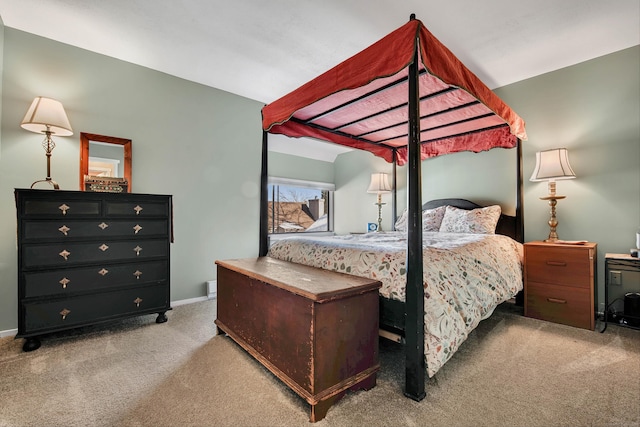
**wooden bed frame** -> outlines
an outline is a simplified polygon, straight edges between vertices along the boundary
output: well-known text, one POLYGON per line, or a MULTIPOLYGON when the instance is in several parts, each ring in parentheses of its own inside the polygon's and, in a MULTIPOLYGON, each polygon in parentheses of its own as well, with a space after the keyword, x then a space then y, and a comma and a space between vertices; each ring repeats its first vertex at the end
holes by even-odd
MULTIPOLYGON (((479 151, 497 147, 517 149, 517 168, 516 215, 513 220, 504 219, 498 227, 501 234, 503 228, 512 228, 515 240, 523 242, 521 139, 526 139, 524 121, 505 104, 432 35, 412 13, 408 23, 358 54, 262 109, 263 120, 260 233, 259 256, 265 256, 269 248, 267 211, 268 207, 268 133, 278 133, 295 137, 311 137, 369 151, 391 163, 393 167, 393 211, 396 212, 396 164, 407 165, 408 228, 407 232, 406 295, 402 309, 383 310, 397 317, 402 317, 405 340, 405 396, 420 402, 426 395, 425 388, 426 361, 424 355, 424 297, 422 251, 422 189, 421 166, 424 148, 436 155, 466 150, 479 151), (387 145, 384 140, 373 140, 366 137, 376 129, 370 129, 365 133, 346 131, 351 119, 333 125, 316 123, 314 119, 358 105, 358 101, 376 95, 406 82, 407 98, 399 107, 406 108, 405 133, 399 135, 405 142, 404 146, 387 145), (445 85, 445 89, 434 92, 433 96, 458 90, 466 91, 487 107, 491 115, 499 116, 501 124, 484 126, 481 121, 472 129, 456 128, 460 124, 468 124, 470 120, 462 119, 452 123, 447 137, 434 135, 434 139, 422 138, 421 120, 430 116, 429 112, 420 110, 420 102, 432 96, 420 97, 420 76, 425 72, 445 85), (356 94, 327 109, 318 108, 314 117, 296 117, 295 113, 334 94, 345 94, 344 90, 367 86, 374 79, 392 76, 398 79, 363 95, 356 94), (481 134, 485 140, 494 142, 480 148, 464 145, 468 138, 481 134), (350 71, 358 69, 356 64, 360 65, 364 63, 377 74, 350 71), (456 150, 439 150, 456 141, 460 143, 456 150), (388 52, 393 60, 379 60, 388 52), (422 72, 419 64, 424 64, 422 72)), ((477 105, 475 101, 432 113, 439 114, 477 105)), ((365 119, 378 112, 364 111, 361 118, 365 119)), ((390 108, 378 113, 383 114, 396 109, 390 108)))

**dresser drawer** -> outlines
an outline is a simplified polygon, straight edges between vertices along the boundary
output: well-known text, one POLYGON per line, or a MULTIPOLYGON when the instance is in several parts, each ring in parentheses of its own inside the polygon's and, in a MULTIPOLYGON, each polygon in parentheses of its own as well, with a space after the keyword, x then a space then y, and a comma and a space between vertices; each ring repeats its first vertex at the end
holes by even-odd
POLYGON ((30 298, 57 295, 61 295, 126 286, 138 286, 153 283, 161 284, 168 281, 169 273, 167 261, 153 261, 128 264, 122 264, 88 267, 80 267, 23 273, 25 298, 30 298))
POLYGON ((167 220, 89 220, 69 220, 65 218, 51 220, 24 220, 22 231, 25 241, 37 239, 47 239, 58 238, 62 240, 76 238, 90 239, 95 238, 126 237, 167 236, 169 232, 167 220))
POLYGON ((76 296, 68 299, 59 299, 50 301, 24 304, 24 321, 23 330, 19 331, 19 335, 27 335, 31 333, 42 333, 51 330, 59 330, 97 322, 119 317, 153 312, 160 310, 165 310, 169 307, 168 294, 168 286, 151 286, 142 288, 131 289, 114 292, 98 293, 91 295, 76 296))
POLYGON ((34 351, 40 346, 39 335, 140 314, 157 313, 156 323, 167 322, 166 311, 170 309, 170 252, 172 199, 171 195, 69 191, 46 191, 27 189, 16 189, 18 262, 18 337, 26 338, 23 351, 34 351))
POLYGON ((69 199, 62 197, 60 199, 50 200, 43 200, 35 199, 25 200, 22 215, 26 217, 46 216, 49 217, 62 217, 93 216, 100 216, 102 204, 100 200, 92 200, 84 201, 69 199))
POLYGON ((157 202, 141 200, 134 200, 130 201, 106 201, 106 215, 111 216, 134 216, 138 217, 157 216, 167 216, 169 215, 167 202, 157 202))
POLYGON ((22 258, 23 268, 48 267, 68 267, 83 263, 102 263, 114 261, 126 261, 139 260, 157 257, 167 257, 169 249, 167 239, 162 239, 150 240, 140 240, 68 243, 26 244, 22 245, 22 258))
POLYGON ((592 329, 592 322, 591 293, 589 289, 554 285, 532 282, 527 282, 525 312, 526 316, 583 328, 592 329))
POLYGON ((589 289, 591 285, 590 278, 592 274, 592 262, 589 249, 564 248, 558 247, 550 248, 525 245, 526 280, 545 283, 551 283, 559 285, 584 288, 589 289))

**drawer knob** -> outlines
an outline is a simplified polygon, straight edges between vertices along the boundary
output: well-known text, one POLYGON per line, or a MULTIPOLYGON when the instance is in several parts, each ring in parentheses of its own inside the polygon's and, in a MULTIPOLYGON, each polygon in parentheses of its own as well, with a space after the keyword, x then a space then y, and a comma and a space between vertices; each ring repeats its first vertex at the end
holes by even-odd
POLYGON ((71 311, 65 308, 59 313, 62 317, 62 320, 65 320, 67 315, 70 314, 71 311))
POLYGON ((103 230, 104 230, 108 227, 110 226, 104 222, 103 222, 97 226, 102 229, 103 230))
POLYGON ((566 262, 556 261, 547 261, 546 264, 552 266, 565 266, 567 265, 566 262))
POLYGON ((63 203, 63 204, 58 207, 62 212, 63 215, 66 215, 67 211, 71 208, 69 206, 63 203))
POLYGON ((140 304, 143 300, 141 298, 137 297, 133 302, 135 303, 137 307, 140 307, 140 304))
POLYGON ((60 257, 61 256, 66 260, 64 261, 68 260, 68 256, 72 253, 68 252, 66 249, 59 253, 60 257))
POLYGON ((70 231, 70 228, 65 225, 64 225, 57 229, 66 236, 68 235, 68 231, 70 231))
POLYGON ((105 244, 101 244, 103 245, 99 246, 99 249, 103 251, 104 252, 109 249, 109 246, 105 244))
POLYGON ((551 303, 562 304, 566 304, 567 302, 566 300, 553 298, 547 298, 547 301, 551 303))
POLYGON ((139 279, 142 274, 142 272, 138 270, 136 270, 133 274, 136 278, 138 281, 139 279))
POLYGON ((66 289, 68 283, 70 283, 70 280, 68 278, 64 277, 59 282, 62 286, 63 289, 66 289))
POLYGON ((134 231, 134 234, 137 234, 141 229, 142 231, 142 227, 137 224, 133 227, 134 231))
POLYGON ((104 277, 105 275, 109 273, 109 271, 107 269, 103 268, 97 273, 104 277))
POLYGON ((140 213, 143 209, 141 206, 137 205, 133 208, 136 213, 136 215, 139 215, 140 213))
POLYGON ((136 246, 133 250, 135 251, 137 256, 139 256, 139 255, 142 250, 143 249, 139 246, 136 246))

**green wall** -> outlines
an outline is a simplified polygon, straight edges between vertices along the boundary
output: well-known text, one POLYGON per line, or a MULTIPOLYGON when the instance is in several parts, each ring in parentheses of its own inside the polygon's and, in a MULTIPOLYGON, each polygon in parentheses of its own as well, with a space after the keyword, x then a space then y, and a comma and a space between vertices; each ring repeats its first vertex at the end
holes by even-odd
MULTIPOLYGON (((535 151, 563 147, 567 148, 577 179, 558 182, 558 193, 568 197, 558 202, 558 234, 562 240, 587 240, 598 243, 598 257, 597 270, 600 302, 604 300, 604 254, 609 253, 627 253, 635 244, 635 233, 640 224, 640 45, 628 49, 497 89, 496 93, 526 120, 529 140, 523 143, 525 241, 542 240, 548 236, 549 206, 538 198, 547 194, 547 183, 529 181, 535 162, 535 151)), ((515 204, 515 150, 495 149, 484 153, 459 153, 426 160, 422 164, 423 201, 446 197, 463 197, 482 203, 501 203, 507 213, 514 213, 515 204)), ((338 232, 362 231, 363 224, 376 218, 375 196, 366 193, 370 172, 391 172, 391 166, 366 153, 352 152, 339 156, 336 162, 336 209, 340 209, 335 218, 341 222, 335 227, 338 232)), ((406 206, 406 169, 399 167, 398 213, 406 206)), ((391 212, 388 204, 383 210, 383 227, 388 230, 391 225, 391 212)), ((390 195, 383 195, 383 202, 390 202, 390 195)))
POLYGON ((261 103, 145 68, 6 27, 3 60, 4 67, 2 103, 2 151, 0 161, 0 332, 17 328, 17 272, 15 204, 13 197, 13 188, 26 188, 46 175, 45 155, 41 145, 43 136, 23 130, 19 125, 33 98, 40 95, 58 99, 63 103, 74 131, 71 137, 54 137, 56 144, 52 158, 52 177, 66 190, 79 190, 79 133, 85 132, 131 139, 133 164, 132 185, 134 192, 174 195, 174 243, 171 247, 171 297, 173 301, 206 296, 205 282, 216 278, 214 261, 218 259, 255 256, 258 252, 260 150, 262 137, 260 122, 261 103))
MULTIPOLYGON (((14 188, 25 188, 45 176, 46 164, 40 136, 21 129, 19 124, 34 96, 50 96, 63 102, 75 135, 57 138, 52 160, 52 175, 64 189, 79 190, 79 132, 86 132, 133 139, 133 191, 174 195, 174 239, 171 264, 173 301, 205 296, 205 281, 216 279, 214 260, 258 255, 260 157, 262 136, 260 126, 261 103, 6 27, 0 53, 3 67, 0 140, 0 335, 17 327, 17 286, 14 188)), ((497 93, 526 120, 529 139, 523 146, 524 156, 526 241, 546 238, 548 209, 538 198, 546 193, 546 184, 529 182, 536 151, 566 146, 578 179, 558 183, 559 192, 568 196, 558 204, 559 236, 564 239, 586 239, 597 242, 599 283, 602 287, 604 252, 626 252, 634 243, 635 230, 640 224, 640 46, 497 89, 497 93)), ((391 165, 367 153, 353 151, 339 156, 333 164, 270 152, 270 175, 335 183, 336 232, 364 231, 365 223, 377 220, 376 196, 366 193, 371 172, 391 172, 391 165)), ((499 202, 512 212, 514 200, 515 151, 498 149, 483 153, 459 153, 423 162, 423 200, 444 197, 464 197, 484 203, 499 202)), ((398 212, 406 206, 406 167, 398 169, 398 212)), ((391 229, 391 195, 383 195, 383 229, 391 229)))
POLYGON ((334 163, 324 161, 316 160, 275 152, 269 152, 268 161, 268 174, 275 177, 332 183, 334 182, 334 163))

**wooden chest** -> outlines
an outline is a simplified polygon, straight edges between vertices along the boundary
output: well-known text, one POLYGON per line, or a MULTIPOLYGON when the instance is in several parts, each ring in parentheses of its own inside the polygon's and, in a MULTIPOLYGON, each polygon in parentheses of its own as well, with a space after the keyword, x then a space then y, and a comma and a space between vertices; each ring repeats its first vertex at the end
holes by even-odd
POLYGON ((15 193, 17 209, 18 233, 18 337, 27 338, 23 348, 26 352, 40 347, 39 335, 135 315, 158 313, 157 323, 167 321, 165 313, 170 307, 169 258, 171 223, 171 196, 124 193, 108 193, 17 189, 15 193))
POLYGON ((378 290, 381 284, 375 280, 357 277, 278 260, 267 257, 246 259, 217 261, 218 303, 216 325, 233 339, 288 386, 311 405, 311 422, 323 419, 330 406, 348 390, 373 388, 376 381, 376 373, 379 369, 378 354, 378 290))
POLYGON ((524 245, 524 276, 525 298, 525 316, 593 330, 595 326, 595 281, 596 243, 587 243, 579 245, 558 244, 542 242, 529 242, 524 245))

